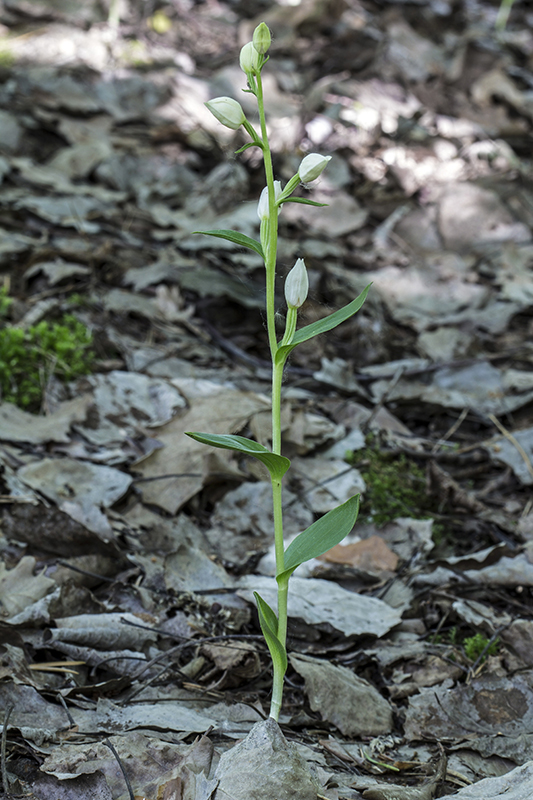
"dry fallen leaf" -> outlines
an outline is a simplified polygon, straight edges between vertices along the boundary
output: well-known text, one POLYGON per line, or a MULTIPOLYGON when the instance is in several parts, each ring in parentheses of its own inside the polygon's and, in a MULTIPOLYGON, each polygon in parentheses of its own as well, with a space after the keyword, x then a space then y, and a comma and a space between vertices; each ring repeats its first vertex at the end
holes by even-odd
POLYGON ((399 558, 387 545, 380 536, 372 536, 367 539, 350 544, 339 544, 318 558, 329 563, 342 564, 363 569, 369 572, 389 571, 394 572, 397 567, 399 558))

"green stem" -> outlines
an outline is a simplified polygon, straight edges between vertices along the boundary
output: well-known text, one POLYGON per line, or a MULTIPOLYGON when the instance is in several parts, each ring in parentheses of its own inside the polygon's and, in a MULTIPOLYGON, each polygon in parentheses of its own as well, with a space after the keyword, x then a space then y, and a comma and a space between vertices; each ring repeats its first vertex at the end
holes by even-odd
MULTIPOLYGON (((278 348, 275 326, 275 281, 278 229, 278 209, 275 196, 272 156, 269 146, 264 106, 262 80, 260 73, 257 77, 257 97, 261 128, 265 173, 268 190, 268 219, 261 225, 261 234, 265 258, 267 327, 272 363, 272 453, 281 454, 281 389, 283 373, 283 364, 277 366, 275 358, 278 348)), ((284 553, 282 507, 282 481, 272 481, 276 570, 278 574, 284 570, 284 553)), ((278 720, 282 702, 284 670, 280 664, 273 661, 274 673, 270 716, 278 720)), ((278 587, 278 639, 285 648, 287 628, 287 604, 288 580, 278 587)))
MULTIPOLYGON (((272 490, 275 544, 276 572, 278 574, 284 571, 284 552, 282 498, 282 484, 281 480, 272 480, 272 490)), ((283 372, 283 364, 277 366, 273 360, 272 377, 272 448, 273 452, 280 454, 281 450, 281 388, 283 372)), ((278 620, 278 629, 277 636, 284 648, 286 644, 287 622, 287 605, 288 579, 282 585, 278 584, 277 612, 278 620)), ((270 716, 278 721, 282 700, 284 675, 285 671, 280 664, 274 661, 273 666, 274 672, 270 716)))
POLYGON ((266 303, 268 336, 272 359, 274 358, 278 346, 276 337, 275 324, 275 275, 277 248, 278 226, 278 211, 275 199, 274 180, 272 158, 268 140, 261 74, 257 78, 257 98, 261 129, 265 173, 268 190, 268 199, 269 217, 267 221, 267 241, 264 249, 266 274, 266 303))
POLYGON ((279 455, 281 454, 281 389, 283 374, 283 364, 273 364, 272 371, 272 452, 279 455))
POLYGON ((272 480, 273 509, 274 513, 274 527, 276 533, 281 533, 281 536, 275 536, 275 542, 276 570, 277 574, 284 569, 284 553, 283 532, 282 509, 282 481, 281 480, 272 480))
POLYGON ((495 29, 501 32, 505 30, 509 16, 510 16, 511 10, 515 0, 502 0, 497 16, 495 24, 495 29))
POLYGON ((289 578, 287 577, 278 581, 278 638, 285 648, 286 644, 288 612, 287 614, 288 600, 288 590, 289 578))
MULTIPOLYGON (((281 709, 283 693, 283 684, 285 671, 276 659, 273 663, 273 681, 270 714, 277 722, 279 715, 281 709)), ((286 644, 287 622, 288 578, 278 585, 278 638, 284 647, 286 644)))

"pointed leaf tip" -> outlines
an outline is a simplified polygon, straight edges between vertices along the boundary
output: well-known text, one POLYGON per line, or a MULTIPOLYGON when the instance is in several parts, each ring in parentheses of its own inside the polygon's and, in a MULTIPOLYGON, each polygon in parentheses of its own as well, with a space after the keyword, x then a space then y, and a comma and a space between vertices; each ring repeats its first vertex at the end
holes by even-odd
POLYGON ((240 246, 245 247, 254 251, 264 259, 264 253, 260 242, 244 234, 230 230, 220 229, 205 231, 201 230, 193 231, 193 234, 200 234, 212 236, 218 238, 224 239, 240 246))
POLYGON ((275 357, 278 364, 284 364, 290 353, 297 345, 309 340, 315 336, 333 329, 348 319, 360 310, 372 285, 370 283, 356 298, 344 307, 331 314, 296 331, 290 344, 286 345, 282 345, 278 347, 275 357))
POLYGON ((260 625, 264 637, 271 655, 273 663, 281 666, 283 673, 286 671, 288 662, 286 648, 280 641, 277 636, 278 624, 278 619, 274 611, 258 593, 254 591, 254 596, 256 600, 260 625))
POLYGON ((195 440, 206 445, 219 448, 232 450, 257 459, 268 469, 273 480, 281 480, 289 468, 291 463, 289 459, 280 455, 273 453, 259 443, 242 436, 226 434, 214 434, 199 432, 186 432, 186 435, 195 440))
POLYGON ((360 495, 355 495, 343 504, 330 511, 297 536, 286 549, 284 560, 284 570, 276 576, 279 580, 287 577, 301 564, 323 554, 342 541, 351 531, 355 524, 359 510, 360 495))

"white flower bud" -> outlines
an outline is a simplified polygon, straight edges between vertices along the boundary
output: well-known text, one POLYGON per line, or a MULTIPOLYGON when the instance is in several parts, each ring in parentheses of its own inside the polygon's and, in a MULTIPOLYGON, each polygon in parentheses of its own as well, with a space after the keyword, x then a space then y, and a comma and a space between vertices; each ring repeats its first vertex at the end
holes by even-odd
POLYGON ((252 42, 249 42, 241 48, 240 55, 240 67, 246 74, 250 73, 254 69, 259 69, 260 56, 252 42))
POLYGON ((253 44, 258 53, 264 55, 270 47, 271 43, 271 33, 266 23, 262 22, 255 29, 253 35, 253 44))
POLYGON ((231 129, 236 130, 240 127, 245 120, 244 112, 240 104, 235 100, 229 97, 222 96, 204 103, 209 110, 222 124, 231 129))
MULTIPOLYGON (((260 220, 265 220, 269 218, 268 186, 262 190, 258 204, 257 210, 258 216, 260 220)), ((280 197, 282 190, 280 181, 274 181, 274 195, 276 201, 280 197)))
POLYGON ((307 271, 303 259, 299 258, 295 265, 289 273, 286 279, 284 288, 286 301, 289 308, 299 308, 305 301, 307 297, 309 286, 307 271))
POLYGON ((311 153, 304 157, 301 163, 298 171, 299 177, 302 183, 308 183, 313 181, 320 175, 327 165, 328 161, 331 160, 331 156, 324 156, 315 153, 311 153))

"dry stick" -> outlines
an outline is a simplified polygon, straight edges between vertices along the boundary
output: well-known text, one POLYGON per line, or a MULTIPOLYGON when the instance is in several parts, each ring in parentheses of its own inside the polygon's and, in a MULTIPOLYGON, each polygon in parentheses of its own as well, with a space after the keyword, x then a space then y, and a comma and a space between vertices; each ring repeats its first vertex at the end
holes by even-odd
POLYGON ((488 641, 483 649, 470 669, 467 679, 467 684, 471 678, 475 678, 482 662, 485 656, 493 643, 497 641, 499 635, 511 625, 513 621, 511 621, 499 627, 488 641))
POLYGON ((2 736, 0 750, 0 762, 2 774, 3 787, 5 795, 9 797, 10 791, 8 773, 7 774, 6 757, 7 731, 10 716, 14 708, 13 703, 7 707, 4 718, 2 736))
MULTIPOLYGON (((262 636, 250 635, 235 635, 231 637, 223 636, 206 637, 199 640, 188 639, 166 651, 160 653, 145 664, 131 676, 131 680, 138 680, 144 672, 163 658, 167 658, 174 653, 191 646, 198 646, 206 642, 223 640, 229 638, 237 638, 262 640, 262 636)), ((154 682, 160 678, 168 669, 173 668, 175 669, 175 665, 170 664, 154 676, 146 681, 118 704, 123 707, 143 691, 154 682)), ((185 638, 167 632, 122 620, 123 624, 127 624, 147 630, 154 630, 159 633, 175 639, 185 638)), ((238 649, 243 650, 235 645, 226 645, 234 649, 238 649)))
POLYGON ((469 407, 465 407, 458 418, 446 432, 435 444, 431 452, 432 455, 437 453, 439 449, 459 428, 466 417, 469 411, 469 407))
POLYGON ((4 504, 34 504, 34 497, 27 495, 20 496, 12 495, 5 495, 1 494, 0 497, 0 503, 4 504))
POLYGON ((123 700, 118 703, 118 706, 124 707, 134 698, 143 692, 147 688, 160 678, 162 675, 173 668, 172 664, 166 666, 131 693, 123 700))
POLYGON ((526 503, 526 504, 520 515, 522 518, 528 516, 533 506, 533 498, 530 498, 526 503))
MULTIPOLYGON (((230 639, 235 640, 252 640, 264 642, 264 638, 260 635, 252 634, 240 634, 236 633, 216 635, 195 639, 175 634, 166 630, 133 622, 121 617, 120 623, 126 625, 150 631, 182 642, 183 646, 195 646, 200 645, 206 642, 223 641, 230 639)), ((234 644, 232 645, 226 645, 229 649, 244 650, 250 652, 245 648, 241 648, 234 644)), ((203 590, 201 591, 212 593, 218 593, 217 589, 211 590, 203 590)))
MULTIPOLYGON (((206 329, 221 349, 238 358, 253 367, 264 369, 270 369, 270 362, 247 353, 221 334, 206 318, 202 313, 199 314, 206 329)), ((428 364, 422 367, 405 368, 403 374, 406 378, 437 372, 443 369, 450 369, 470 366, 481 360, 477 358, 462 358, 428 364)), ((494 361, 517 355, 525 349, 527 353, 531 353, 531 347, 518 346, 501 353, 487 355, 483 360, 494 361)), ((377 376, 364 372, 355 372, 354 377, 357 381, 370 383, 379 380, 394 379, 396 372, 377 376)), ((291 374, 304 377, 313 377, 317 370, 299 367, 287 363, 284 374, 291 374)))
POLYGON ((124 778, 129 794, 130 800, 135 800, 135 796, 130 782, 124 766, 115 748, 109 739, 105 739, 102 743, 110 749, 116 759, 124 778))
MULTIPOLYGON (((206 318, 202 316, 202 322, 214 341, 219 347, 230 355, 238 358, 244 363, 257 369, 271 370, 271 362, 249 354, 240 348, 231 341, 223 336, 206 318)), ((285 374, 293 374, 297 376, 312 378, 316 371, 311 369, 298 367, 287 364, 285 370, 285 374)))
POLYGON ((439 622, 435 631, 431 635, 431 639, 434 640, 429 643, 431 644, 435 644, 434 639, 439 635, 441 630, 451 613, 451 609, 449 609, 444 615, 439 622))
POLYGON ((56 564, 62 566, 71 570, 77 573, 90 577, 101 580, 103 582, 114 583, 116 580, 116 578, 111 578, 70 564, 62 559, 57 559, 56 564))
POLYGON ((498 429, 513 445, 522 457, 531 476, 533 477, 533 466, 530 459, 524 449, 513 435, 503 425, 493 414, 489 414, 488 417, 498 429))
POLYGON ((56 696, 63 708, 65 712, 69 722, 71 728, 77 727, 76 723, 71 714, 67 706, 66 702, 64 698, 59 691, 56 696))

